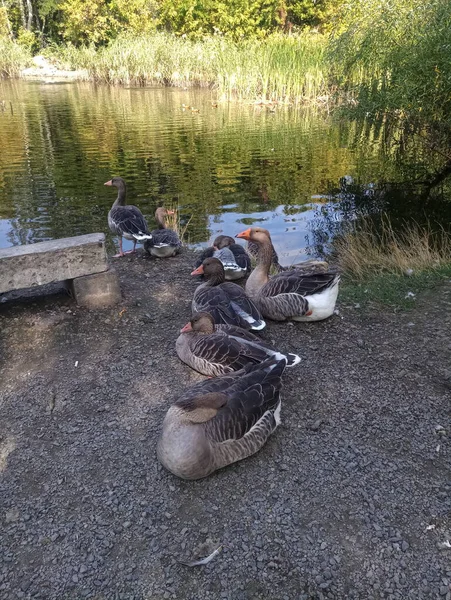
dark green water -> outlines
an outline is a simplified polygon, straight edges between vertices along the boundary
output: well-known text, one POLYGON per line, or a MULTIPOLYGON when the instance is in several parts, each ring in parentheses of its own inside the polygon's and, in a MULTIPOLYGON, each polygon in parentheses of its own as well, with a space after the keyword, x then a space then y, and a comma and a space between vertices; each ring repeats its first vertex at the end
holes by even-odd
MULTIPOLYGON (((363 122, 352 122, 307 110, 279 109, 275 112, 248 104, 226 104, 212 107, 212 92, 189 90, 98 87, 88 83, 59 83, 0 81, 0 101, 5 101, 0 112, 0 247, 99 231, 107 233, 111 252, 114 244, 107 226, 107 213, 116 195, 102 183, 119 174, 128 182, 128 201, 139 206, 153 229, 155 208, 163 204, 178 206, 182 223, 188 224, 185 239, 194 244, 207 242, 221 232, 233 235, 249 225, 261 224, 270 230, 282 262, 287 265, 317 252, 343 220, 352 220, 361 213, 380 210, 381 196, 374 192, 381 181, 400 182, 420 176, 425 170, 434 168, 435 156, 427 156, 414 145, 401 151, 394 134, 388 140, 386 129, 363 122), (351 185, 340 189, 340 178, 347 175, 354 179, 351 185), (183 104, 194 107, 200 111, 183 110, 183 104)), ((417 200, 411 205, 401 186, 390 188, 391 198, 382 202, 388 212, 404 217, 423 213, 443 221, 450 220, 450 202, 420 206, 417 200)))

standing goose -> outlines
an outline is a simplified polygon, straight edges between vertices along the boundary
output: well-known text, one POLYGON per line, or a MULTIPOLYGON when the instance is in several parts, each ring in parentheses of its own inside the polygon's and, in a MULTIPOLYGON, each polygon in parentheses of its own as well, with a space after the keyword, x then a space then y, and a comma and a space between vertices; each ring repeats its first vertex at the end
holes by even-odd
POLYGON ((126 182, 120 177, 115 177, 103 184, 106 186, 112 186, 118 188, 118 196, 108 214, 108 225, 113 234, 119 236, 119 242, 120 252, 114 256, 121 257, 127 254, 136 252, 136 243, 152 239, 152 235, 149 233, 147 223, 141 211, 135 206, 125 204, 126 198, 126 182), (122 236, 127 239, 133 241, 133 249, 124 253, 122 246, 122 236))
POLYGON ((251 260, 244 247, 236 243, 232 237, 224 235, 220 235, 214 241, 212 246, 205 249, 196 262, 195 267, 199 267, 206 258, 214 257, 220 259, 224 266, 225 279, 232 281, 243 278, 251 269, 251 260))
POLYGON ((239 327, 228 325, 216 325, 212 316, 208 313, 195 313, 188 324, 182 328, 176 343, 176 351, 180 359, 201 374, 214 377, 236 371, 248 364, 253 364, 265 361, 269 358, 283 359, 287 360, 287 366, 293 366, 301 361, 298 355, 289 353, 285 354, 279 352, 271 346, 253 334, 239 327))
POLYGON ((198 286, 194 293, 192 304, 192 312, 207 312, 211 314, 216 324, 223 324, 234 325, 247 329, 262 330, 266 324, 262 319, 259 311, 255 305, 246 295, 245 291, 235 283, 225 282, 224 267, 218 258, 208 258, 190 275, 204 275, 206 281, 198 286))
POLYGON ((270 269, 272 251, 270 233, 265 229, 257 227, 248 229, 240 233, 235 237, 251 240, 259 245, 259 250, 257 266, 246 281, 246 292, 254 301, 264 316, 274 320, 280 321, 292 319, 298 321, 315 321, 325 319, 333 313, 338 293, 338 286, 340 278, 338 274, 327 272, 305 273, 300 269, 289 270, 278 274, 269 279, 268 275, 270 269))
POLYGON ((203 478, 221 468, 250 456, 259 451, 280 423, 280 415, 281 403, 280 399, 281 377, 286 365, 286 360, 270 359, 257 365, 250 365, 232 375, 220 377, 202 382, 188 389, 169 409, 163 422, 162 430, 157 446, 157 456, 165 468, 178 477, 191 480, 203 478))
POLYGON ((182 244, 176 232, 166 227, 165 217, 168 215, 173 215, 174 211, 159 207, 155 213, 155 219, 159 227, 151 232, 152 239, 145 243, 145 250, 150 254, 156 257, 165 258, 173 256, 179 252, 182 244))

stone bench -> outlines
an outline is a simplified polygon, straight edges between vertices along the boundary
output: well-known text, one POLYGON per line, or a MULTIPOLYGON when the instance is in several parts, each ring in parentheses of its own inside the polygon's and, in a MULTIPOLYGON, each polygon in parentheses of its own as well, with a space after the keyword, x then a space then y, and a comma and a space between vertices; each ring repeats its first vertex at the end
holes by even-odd
POLYGON ((93 308, 112 305, 120 301, 121 297, 119 284, 116 272, 108 266, 105 244, 105 237, 103 233, 90 234, 0 249, 0 293, 57 282, 66 281, 78 305, 93 308))

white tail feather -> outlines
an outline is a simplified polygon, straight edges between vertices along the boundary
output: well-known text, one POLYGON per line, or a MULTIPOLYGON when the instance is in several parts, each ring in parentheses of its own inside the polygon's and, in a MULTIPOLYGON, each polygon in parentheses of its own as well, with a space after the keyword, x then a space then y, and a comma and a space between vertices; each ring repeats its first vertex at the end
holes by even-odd
POLYGON ((141 242, 146 240, 150 240, 152 239, 152 235, 150 234, 132 234, 133 237, 136 241, 141 242))

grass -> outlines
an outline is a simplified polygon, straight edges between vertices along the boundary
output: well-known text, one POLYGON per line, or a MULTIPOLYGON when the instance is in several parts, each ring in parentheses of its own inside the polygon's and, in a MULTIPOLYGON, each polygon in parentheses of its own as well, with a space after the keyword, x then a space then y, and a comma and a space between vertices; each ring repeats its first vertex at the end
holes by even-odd
POLYGON ((189 243, 189 239, 185 239, 186 234, 192 217, 183 225, 181 224, 180 217, 177 207, 169 207, 169 209, 173 211, 173 214, 167 214, 165 218, 166 225, 168 229, 171 229, 176 232, 180 240, 184 244, 189 243))
POLYGON ((451 264, 415 273, 411 276, 401 275, 392 273, 376 274, 369 276, 365 282, 358 282, 343 276, 340 291, 340 302, 363 308, 373 304, 388 306, 397 310, 405 310, 414 307, 418 296, 429 291, 440 287, 447 279, 451 280, 451 264))
POLYGON ((0 78, 7 77, 15 77, 19 76, 21 70, 26 67, 31 63, 31 52, 18 44, 10 40, 8 37, 0 35, 0 78))
POLYGON ((147 36, 135 37, 122 35, 104 48, 54 47, 46 51, 66 67, 87 69, 94 81, 117 84, 161 84, 173 86, 201 86, 215 88, 222 99, 252 100, 267 103, 300 103, 320 97, 327 98, 327 69, 325 59, 326 37, 315 33, 306 33, 295 36, 272 35, 264 40, 248 40, 236 42, 220 37, 211 37, 199 42, 165 33, 158 33, 147 36))
POLYGON ((441 284, 447 278, 451 278, 451 235, 442 228, 435 230, 430 226, 421 227, 416 224, 406 224, 402 231, 396 233, 387 217, 383 217, 381 224, 378 228, 369 220, 364 220, 350 231, 334 241, 334 251, 340 269, 343 275, 341 298, 344 302, 352 302, 363 305, 373 302, 404 308, 414 305, 418 294, 441 284))

